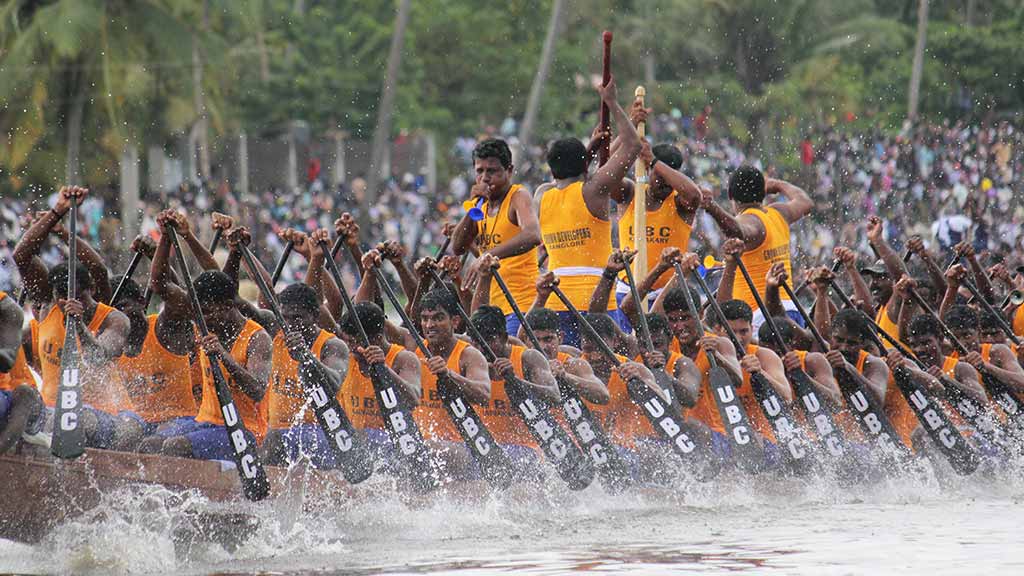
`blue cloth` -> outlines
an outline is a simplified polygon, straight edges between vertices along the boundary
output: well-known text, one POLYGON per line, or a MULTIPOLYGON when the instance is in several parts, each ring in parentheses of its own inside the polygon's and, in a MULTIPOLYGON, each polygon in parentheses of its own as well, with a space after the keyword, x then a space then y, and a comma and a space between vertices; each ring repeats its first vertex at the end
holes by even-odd
POLYGON ((280 434, 287 460, 291 463, 297 462, 303 456, 309 457, 314 467, 322 469, 336 468, 338 464, 337 459, 327 440, 320 426, 315 423, 304 423, 277 430, 280 434))
POLYGON ((88 405, 83 405, 82 410, 83 414, 87 412, 91 413, 97 418, 97 426, 95 431, 91 437, 87 439, 87 446, 102 449, 108 449, 112 446, 117 424, 117 417, 106 412, 98 410, 88 405))
POLYGON ((633 328, 627 315, 621 311, 621 304, 627 294, 616 291, 615 296, 617 305, 615 310, 609 312, 609 316, 615 321, 624 332, 629 333, 633 333, 633 328))
POLYGON ((156 435, 165 438, 176 436, 183 436, 193 431, 198 427, 199 423, 196 422, 195 417, 180 417, 157 423, 146 423, 145 435, 156 435))
POLYGON ((557 311, 560 322, 560 330, 563 336, 562 343, 566 345, 580 348, 580 330, 575 318, 571 312, 567 311, 557 311))
POLYGON ((512 336, 516 336, 518 332, 521 325, 516 315, 513 313, 505 316, 506 322, 506 331, 508 335, 512 336))
MULTIPOLYGON (((190 441, 193 458, 208 460, 222 460, 233 461, 235 453, 225 426, 204 422, 197 424, 194 430, 184 435, 190 441)), ((252 433, 245 430, 247 444, 255 445, 255 438, 252 433)))
POLYGON ((6 423, 12 404, 10 391, 0 390, 0 422, 6 423))

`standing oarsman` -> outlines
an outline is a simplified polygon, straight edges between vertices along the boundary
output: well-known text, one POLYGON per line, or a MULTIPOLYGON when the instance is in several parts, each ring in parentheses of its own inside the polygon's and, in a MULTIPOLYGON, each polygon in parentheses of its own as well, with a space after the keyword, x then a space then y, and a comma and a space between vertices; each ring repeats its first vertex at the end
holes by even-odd
MULTIPOLYGON (((622 180, 642 148, 640 138, 626 114, 617 101, 616 83, 612 80, 606 85, 598 88, 603 101, 611 111, 619 137, 619 145, 606 164, 588 176, 588 155, 585 146, 576 138, 558 140, 551 145, 546 158, 555 182, 539 187, 535 199, 549 269, 560 279, 560 286, 575 307, 587 310, 589 299, 601 276, 603 267, 612 248, 609 195, 621 186, 622 180)), ((550 304, 560 315, 566 344, 579 346, 579 329, 573 317, 560 301, 550 304)), ((608 310, 615 309, 610 301, 608 310)))
MULTIPOLYGON (((737 214, 735 222, 742 232, 745 247, 740 258, 749 272, 759 293, 764 295, 766 275, 773 263, 782 262, 788 274, 792 275, 790 248, 790 226, 808 214, 813 209, 813 200, 800 188, 782 180, 766 178, 760 170, 752 166, 742 166, 731 175, 728 186, 728 195, 737 214), (787 201, 764 204, 765 197, 771 194, 781 194, 787 201)), ((750 288, 746 283, 741 282, 724 293, 720 284, 719 300, 739 299, 745 302, 755 310, 753 328, 757 331, 764 320, 764 312, 758 309, 750 288)), ((782 300, 788 314, 798 323, 802 323, 794 305, 786 298, 782 300)), ((730 270, 727 259, 726 273, 730 270)))
MULTIPOLYGON (((479 143, 473 152, 476 181, 471 191, 472 196, 483 200, 483 219, 475 223, 468 215, 464 216, 455 229, 452 239, 454 253, 459 256, 466 252, 474 241, 481 254, 490 254, 500 260, 504 278, 520 309, 527 309, 532 299, 533 284, 538 274, 538 257, 537 248, 541 243, 540 226, 532 204, 532 196, 529 190, 520 184, 512 184, 513 169, 511 152, 506 142, 499 139, 488 139, 479 143)), ((492 286, 491 300, 505 314, 508 334, 515 335, 519 327, 519 322, 497 286, 492 286)), ((479 260, 466 271, 466 282, 471 288, 481 272, 479 260)))
POLYGON ((36 439, 42 430, 46 420, 46 415, 41 397, 36 388, 34 378, 28 365, 21 342, 21 329, 24 318, 22 310, 6 292, 0 291, 0 453, 6 452, 24 435, 36 439))
MULTIPOLYGON (((271 338, 258 322, 243 317, 235 301, 237 294, 237 285, 224 271, 208 270, 195 277, 194 288, 210 333, 198 340, 203 383, 202 399, 196 419, 196 429, 183 435, 172 436, 164 442, 161 451, 166 454, 201 459, 231 460, 234 454, 217 398, 209 355, 217 354, 239 416, 250 436, 246 441, 258 443, 263 440, 267 430, 267 405, 264 401, 271 369, 271 338)), ((228 241, 231 246, 240 241, 239 235, 228 234, 228 241)))
POLYGON ((159 243, 152 254, 150 284, 154 293, 162 299, 163 307, 158 314, 146 315, 146 298, 140 287, 128 278, 116 304, 128 317, 132 325, 124 355, 119 358, 119 367, 136 411, 146 422, 146 437, 140 446, 140 452, 158 452, 167 437, 185 434, 194 429, 197 410, 196 390, 202 383, 192 381, 190 357, 195 348, 195 332, 192 322, 193 314, 187 293, 170 279, 171 241, 166 229, 185 217, 169 209, 159 214, 156 221, 162 233, 159 243))
MULTIPOLYGON (((130 324, 125 314, 93 299, 93 278, 84 264, 78 263, 76 271, 78 299, 67 299, 68 270, 66 264, 57 264, 48 273, 36 257, 46 237, 69 210, 72 202, 81 203, 89 191, 78 187, 63 187, 54 207, 33 223, 14 250, 13 256, 27 288, 36 302, 49 302, 40 312, 41 321, 37 328, 38 361, 43 382, 42 397, 48 408, 54 408, 62 371, 60 358, 65 338, 65 313, 81 319, 76 323, 82 354, 82 371, 83 407, 81 420, 88 447, 128 449, 135 447, 142 435, 142 420, 131 411, 131 405, 113 361, 123 353, 130 324)), ((83 242, 78 242, 80 258, 86 250, 91 251, 83 242)))
MULTIPOLYGON (((523 421, 515 411, 506 388, 507 384, 504 376, 511 367, 523 386, 531 390, 532 394, 551 405, 557 405, 560 400, 560 394, 546 358, 541 352, 511 343, 503 325, 504 314, 496 306, 482 306, 473 313, 471 322, 497 357, 489 366, 491 385, 491 395, 486 408, 479 412, 482 420, 497 442, 521 470, 525 472, 536 466, 540 453, 539 446, 523 421)), ((490 267, 480 273, 489 275, 490 267)))
POLYGON ((415 351, 423 366, 422 377, 422 400, 413 415, 432 451, 446 461, 448 476, 452 478, 476 477, 479 470, 442 404, 442 398, 438 390, 438 381, 442 376, 460 391, 469 402, 486 406, 491 396, 491 385, 487 363, 483 355, 467 342, 456 337, 453 322, 458 316, 458 303, 450 291, 441 285, 426 293, 419 302, 419 321, 431 357, 425 358, 420 350, 415 351))

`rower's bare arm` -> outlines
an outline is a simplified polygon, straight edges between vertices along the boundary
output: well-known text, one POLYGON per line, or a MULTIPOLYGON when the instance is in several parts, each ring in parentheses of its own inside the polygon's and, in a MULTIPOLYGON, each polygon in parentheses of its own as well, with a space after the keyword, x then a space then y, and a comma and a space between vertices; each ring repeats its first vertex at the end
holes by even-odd
POLYGON ((262 401, 265 395, 272 365, 272 343, 270 337, 266 331, 260 330, 253 335, 250 341, 244 366, 238 364, 230 353, 222 355, 222 363, 239 388, 251 399, 256 402, 262 401))
POLYGON ((751 214, 745 214, 741 213, 735 217, 736 223, 742 233, 742 237, 745 243, 745 251, 754 250, 764 242, 767 232, 761 219, 751 214))
POLYGON ((684 356, 677 361, 674 370, 674 391, 680 403, 683 407, 694 407, 699 397, 700 387, 702 380, 702 375, 692 360, 684 356))
POLYGON ((1018 362, 1017 357, 1008 346, 1001 344, 994 344, 991 349, 990 358, 991 360, 984 370, 1008 386, 1016 392, 1020 392, 1024 391, 1024 371, 1018 362))
POLYGON ((951 383, 955 384, 964 392, 977 402, 983 405, 988 402, 987 395, 980 381, 980 376, 974 368, 965 362, 958 362, 955 368, 954 373, 955 378, 951 379, 951 383))
POLYGON ((569 358, 564 362, 566 378, 576 387, 582 398, 595 404, 606 405, 610 400, 610 395, 606 385, 597 377, 589 363, 580 358, 569 358))
POLYGON ((326 342, 321 350, 319 361, 324 369, 330 380, 331 387, 330 392, 335 396, 347 376, 349 365, 349 349, 345 342, 338 338, 332 338, 326 342))
POLYGON ((520 228, 520 232, 511 238, 492 248, 490 253, 501 259, 519 255, 527 252, 541 244, 541 235, 539 221, 536 213, 533 208, 530 194, 526 189, 521 187, 515 191, 511 200, 511 210, 515 215, 517 224, 520 228))
MULTIPOLYGON (((109 271, 103 259, 82 235, 76 235, 76 257, 86 268, 93 283, 93 297, 96 301, 108 304, 112 293, 109 276, 109 271)), ((66 228, 62 228, 59 236, 66 245, 70 239, 66 228)))
POLYGON ((472 347, 468 347, 462 353, 460 359, 460 368, 459 372, 449 371, 451 379, 466 396, 469 401, 478 404, 488 404, 491 394, 491 383, 487 363, 482 353, 472 347))
POLYGON ((84 322, 79 322, 79 338, 82 346, 83 356, 88 362, 96 364, 105 363, 123 354, 130 328, 130 322, 127 316, 117 310, 112 310, 103 321, 95 337, 84 325, 84 322))
POLYGON ((759 347, 757 351, 757 357, 762 366, 764 375, 779 396, 788 403, 793 402, 793 394, 792 389, 785 374, 785 370, 781 358, 774 352, 764 347, 759 347))
POLYGON ((883 260, 890 278, 897 279, 907 273, 901 257, 895 252, 886 240, 884 236, 884 223, 878 216, 870 216, 867 223, 866 230, 867 237, 870 245, 879 258, 883 260))
POLYGON ((777 193, 787 198, 787 202, 777 202, 770 205, 781 213, 788 223, 792 224, 810 213, 814 206, 814 202, 806 192, 801 188, 783 180, 768 178, 765 187, 768 194, 777 193))
POLYGON ((536 394, 549 403, 558 403, 561 399, 555 378, 551 371, 547 358, 539 351, 532 349, 528 349, 523 352, 522 362, 526 378, 524 382, 528 384, 536 394))
POLYGON ((824 355, 816 352, 811 352, 807 354, 805 361, 808 373, 818 392, 826 398, 834 406, 843 406, 841 392, 830 365, 824 355))
POLYGON ((671 167, 664 162, 656 162, 653 169, 653 174, 658 176, 674 190, 678 192, 675 200, 677 209, 688 214, 695 212, 700 206, 702 197, 700 188, 685 174, 671 167))
POLYGON ((454 254, 460 256, 468 251, 471 245, 476 241, 479 231, 477 223, 470 218, 468 212, 460 220, 455 227, 452 236, 451 247, 454 254))
POLYGON ((854 369, 850 372, 860 379, 862 383, 880 405, 884 405, 886 395, 890 372, 889 368, 883 360, 875 357, 868 357, 865 363, 863 376, 854 369))
POLYGON ((22 325, 25 315, 13 297, 9 296, 0 301, 0 372, 8 372, 14 365, 20 348, 22 344, 22 325))
POLYGON ((30 225, 14 248, 12 256, 22 280, 24 288, 28 290, 32 300, 38 302, 49 302, 53 296, 48 277, 48 270, 45 264, 38 256, 44 242, 51 230, 60 220, 70 201, 66 197, 66 187, 61 189, 61 195, 63 202, 59 201, 57 206, 53 209, 44 213, 30 225))
POLYGON ((737 217, 720 205, 714 198, 713 192, 707 189, 701 189, 700 206, 708 214, 712 217, 724 235, 728 238, 736 238, 741 240, 745 240, 745 232, 737 217))
POLYGON ((418 358, 414 353, 404 349, 396 357, 392 367, 388 369, 393 372, 400 384, 400 390, 406 402, 412 407, 419 405, 422 397, 421 373, 421 364, 418 358))
POLYGON ((726 338, 717 337, 715 345, 715 355, 716 359, 721 366, 726 369, 737 385, 742 381, 742 370, 738 361, 736 349, 730 340, 726 338))
POLYGON ((608 106, 614 121, 616 131, 621 141, 621 145, 603 166, 599 167, 583 185, 583 196, 588 209, 593 216, 603 219, 608 219, 608 201, 612 191, 620 186, 621 182, 641 151, 640 137, 623 109, 616 99, 617 94, 614 79, 609 84, 599 89, 602 95, 602 99, 608 106))

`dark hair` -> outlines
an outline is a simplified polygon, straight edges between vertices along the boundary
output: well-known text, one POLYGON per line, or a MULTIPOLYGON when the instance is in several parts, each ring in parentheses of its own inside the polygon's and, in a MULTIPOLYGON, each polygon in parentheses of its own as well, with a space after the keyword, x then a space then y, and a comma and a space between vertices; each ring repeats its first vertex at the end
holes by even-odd
POLYGON ((667 318, 662 314, 649 314, 647 317, 647 323, 649 331, 652 335, 660 333, 669 334, 669 324, 667 318))
POLYGON ((980 313, 979 324, 980 328, 985 330, 1000 329, 1001 331, 1001 325, 997 316, 987 311, 983 311, 980 313))
POLYGON ((556 140, 551 145, 547 154, 547 162, 555 179, 559 179, 576 177, 585 173, 587 169, 587 153, 586 148, 580 140, 575 138, 556 140))
POLYGON ((293 283, 280 292, 278 296, 278 300, 281 305, 293 305, 301 308, 304 312, 311 313, 318 313, 320 306, 320 300, 315 289, 304 283, 293 283))
POLYGON ((228 276, 223 272, 219 270, 208 270, 201 273, 194 281, 194 287, 196 295, 200 302, 206 302, 223 303, 233 301, 237 295, 238 287, 236 283, 228 276))
POLYGON ((980 319, 978 313, 974 309, 964 305, 954 305, 946 313, 944 317, 945 324, 951 329, 972 329, 976 330, 980 328, 980 319))
MULTIPOLYGON (((145 301, 144 293, 139 284, 130 277, 126 278, 122 275, 112 280, 115 287, 119 285, 123 282, 123 286, 119 295, 119 300, 126 300, 145 301)), ((110 305, 116 305, 116 302, 111 302, 110 305)))
MULTIPOLYGON (((604 313, 586 313, 586 319, 600 337, 606 341, 615 338, 618 332, 617 326, 608 314, 604 313)), ((582 334, 586 335, 585 330, 582 334)))
POLYGON ((477 309, 471 316, 471 323, 481 335, 485 339, 493 338, 500 335, 507 335, 505 315, 502 313, 501 309, 495 306, 485 305, 477 309))
POLYGON ((941 327, 937 319, 927 314, 921 314, 914 317, 910 322, 908 328, 908 335, 913 336, 928 336, 939 337, 942 333, 941 327))
POLYGON ((486 159, 493 158, 499 161, 503 168, 508 169, 512 168, 512 156, 511 151, 507 143, 503 139, 490 138, 479 142, 472 152, 473 159, 486 159))
MULTIPOLYGON (((787 316, 773 316, 772 318, 783 341, 787 342, 791 342, 795 335, 797 326, 795 322, 787 316)), ((775 343, 773 332, 769 323, 766 320, 760 327, 758 331, 758 341, 764 343, 775 343)))
POLYGON ((836 313, 832 320, 833 329, 841 326, 861 340, 865 340, 870 338, 870 334, 872 329, 862 312, 851 308, 847 308, 836 313))
POLYGON ((728 197, 733 200, 740 203, 761 203, 766 195, 765 184, 765 179, 763 173, 758 169, 749 165, 742 165, 730 177, 728 185, 728 197))
POLYGON ((655 145, 652 149, 652 154, 657 160, 664 163, 675 170, 680 170, 683 163, 683 156, 680 150, 676 146, 666 143, 655 145))
POLYGON ((420 309, 433 311, 440 310, 453 317, 458 316, 459 303, 448 289, 444 287, 437 287, 427 292, 422 298, 420 304, 420 309))
POLYGON ((558 314, 554 311, 547 308, 535 308, 527 313, 525 317, 527 324, 535 331, 559 331, 560 327, 560 320, 558 314))
MULTIPOLYGON (((53 295, 59 298, 67 297, 68 269, 66 262, 52 266, 48 273, 48 278, 53 295)), ((92 290, 94 286, 92 278, 87 269, 81 262, 76 262, 76 281, 78 290, 92 290)))
MULTIPOLYGON (((690 309, 686 299, 687 295, 683 288, 678 286, 674 286, 668 290, 663 301, 663 308, 666 314, 678 311, 689 313, 690 309)), ((690 298, 699 312, 701 301, 699 293, 690 287, 689 292, 690 298)))
POLYGON ((753 321, 753 312, 749 304, 742 300, 734 299, 720 305, 724 316, 728 321, 744 320, 749 323, 753 321))
MULTIPOLYGON (((383 331, 385 322, 385 315, 382 309, 373 302, 366 301, 354 303, 354 307, 357 317, 370 339, 379 335, 383 331)), ((341 331, 350 336, 357 336, 359 331, 351 312, 347 312, 342 317, 338 324, 341 331)))

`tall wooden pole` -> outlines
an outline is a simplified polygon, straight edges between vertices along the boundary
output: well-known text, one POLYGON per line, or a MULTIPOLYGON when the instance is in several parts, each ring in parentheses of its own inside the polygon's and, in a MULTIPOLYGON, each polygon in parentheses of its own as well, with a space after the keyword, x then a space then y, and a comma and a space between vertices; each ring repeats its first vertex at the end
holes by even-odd
POLYGON ((552 6, 552 10, 539 64, 531 87, 523 120, 520 129, 517 148, 514 152, 514 159, 517 163, 524 152, 528 149, 541 102, 541 97, 554 55, 555 43, 561 28, 564 14, 564 0, 555 0, 552 6))
MULTIPOLYGON (((637 253, 633 262, 634 277, 640 279, 645 278, 648 272, 647 259, 646 205, 646 196, 649 185, 649 178, 648 169, 642 158, 637 158, 634 169, 636 180, 636 184, 633 201, 634 205, 633 238, 634 247, 637 253)), ((644 108, 646 92, 644 86, 638 86, 635 90, 635 100, 644 108)), ((636 129, 642 141, 645 137, 645 122, 640 122, 636 129)), ((637 306, 642 306, 638 301, 637 306)))
POLYGON ((928 0, 919 0, 917 35, 916 41, 909 89, 908 114, 908 119, 912 122, 916 120, 918 114, 920 87, 928 22, 928 0))

